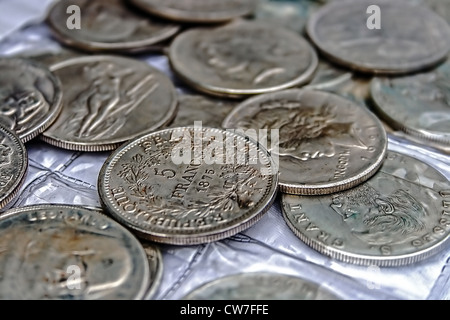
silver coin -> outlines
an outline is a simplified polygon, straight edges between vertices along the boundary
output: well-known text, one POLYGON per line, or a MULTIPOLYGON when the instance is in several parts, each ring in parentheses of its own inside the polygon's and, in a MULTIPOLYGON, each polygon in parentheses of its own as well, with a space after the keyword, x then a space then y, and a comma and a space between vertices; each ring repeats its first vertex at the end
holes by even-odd
POLYGON ((397 74, 414 72, 434 66, 445 59, 450 49, 450 28, 447 22, 430 9, 424 6, 418 6, 404 0, 364 0, 358 1, 348 0, 332 1, 313 14, 308 22, 307 31, 309 36, 318 48, 326 57, 339 64, 357 71, 380 74, 397 74), (367 12, 372 5, 380 9, 380 29, 368 27, 370 16, 367 12))
POLYGON ((61 148, 79 151, 105 151, 114 149, 123 143, 135 137, 161 128, 167 124, 174 118, 177 108, 177 95, 174 85, 168 76, 144 62, 126 57, 116 56, 95 55, 69 59, 57 64, 52 65, 51 70, 61 79, 63 90, 63 109, 59 117, 40 137, 43 141, 61 148))
POLYGON ((208 94, 236 98, 275 91, 301 85, 310 81, 317 67, 318 58, 314 49, 305 39, 296 33, 286 29, 254 21, 238 21, 224 26, 213 28, 195 28, 184 32, 177 36, 170 46, 169 55, 171 65, 176 74, 191 87, 208 94))
POLYGON ((432 71, 404 77, 386 78, 374 78, 371 85, 371 95, 374 103, 373 106, 376 113, 392 127, 395 129, 403 131, 424 141, 432 141, 450 146, 450 63, 447 62, 432 71))
POLYGON ((328 289, 315 282, 298 277, 289 275, 265 272, 253 272, 249 273, 241 273, 223 277, 205 284, 193 290, 182 299, 184 300, 342 300, 338 296, 328 289))
POLYGON ((65 45, 87 51, 96 52, 105 52, 136 53, 151 50, 154 46, 171 38, 179 32, 180 26, 175 24, 150 17, 130 8, 121 0, 64 0, 56 2, 50 9, 46 20, 54 36, 65 45), (79 28, 70 26, 76 22, 72 16, 77 11, 69 11, 75 6, 79 11, 79 28))
POLYGON ((130 0, 128 1, 142 10, 156 16, 179 22, 198 23, 216 23, 227 22, 233 19, 250 14, 256 10, 259 0, 185 0, 181 1, 177 0, 130 0))
MULTIPOLYGON (((162 280, 163 270, 163 259, 161 251, 155 244, 144 240, 138 239, 140 242, 146 254, 149 266, 149 286, 147 289, 143 299, 148 300, 152 299, 156 293, 160 285, 162 280)), ((80 208, 91 210, 103 215, 107 216, 102 207, 82 206, 80 208)))
POLYGON ((168 127, 172 128, 190 126, 194 126, 196 122, 200 122, 203 127, 222 128, 222 122, 231 111, 237 104, 237 102, 233 100, 216 99, 201 95, 184 94, 186 95, 180 95, 178 99, 178 110, 175 118, 168 127))
POLYGON ((385 159, 388 141, 386 131, 378 118, 367 109, 351 101, 332 93, 309 89, 291 89, 269 94, 260 95, 246 100, 236 107, 224 120, 223 127, 227 129, 256 130, 260 129, 267 130, 267 147, 274 155, 278 155, 280 171, 280 191, 286 193, 308 195, 326 194, 348 189, 370 178, 379 168, 385 159))
POLYGON ((323 254, 346 262, 363 265, 396 266, 410 264, 427 258, 437 253, 448 243, 450 227, 449 209, 450 199, 450 183, 446 177, 428 164, 408 156, 390 151, 388 156, 380 171, 365 183, 350 190, 325 196, 307 197, 303 196, 283 195, 282 200, 283 215, 289 227, 302 241, 323 254))
POLYGON ((204 243, 224 239, 248 228, 257 222, 270 207, 277 193, 278 179, 273 162, 266 150, 254 141, 229 131, 211 128, 186 127, 161 130, 141 137, 129 142, 112 153, 101 169, 98 182, 100 198, 106 211, 118 221, 127 226, 141 238, 156 242, 178 245, 187 245, 204 243))
POLYGON ((25 180, 28 170, 28 154, 25 146, 17 134, 4 126, 0 124, 0 209, 5 210, 7 209, 11 202, 17 195, 25 180))
POLYGON ((0 298, 19 300, 139 300, 143 299, 149 284, 149 267, 144 249, 136 237, 125 228, 112 219, 93 211, 75 206, 57 205, 39 205, 12 209, 0 217, 1 236, 0 241, 0 298))
POLYGON ((53 75, 48 68, 29 59, 15 58, 0 58, 0 122, 17 133, 21 140, 25 143, 33 139, 49 127, 55 120, 61 111, 62 105, 62 91, 61 84, 58 78, 53 75))

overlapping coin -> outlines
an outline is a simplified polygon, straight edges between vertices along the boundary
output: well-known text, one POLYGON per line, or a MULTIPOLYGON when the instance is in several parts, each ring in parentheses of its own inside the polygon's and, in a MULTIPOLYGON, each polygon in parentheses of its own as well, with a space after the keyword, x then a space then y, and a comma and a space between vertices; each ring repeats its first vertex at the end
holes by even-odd
POLYGON ((92 152, 111 150, 123 143, 140 135, 159 129, 172 121, 177 111, 177 94, 174 86, 170 78, 155 68, 142 61, 126 57, 106 55, 94 55, 69 59, 53 65, 51 69, 61 81, 63 89, 63 109, 58 119, 39 137, 44 141, 55 146, 71 150, 92 152))
POLYGON ((435 12, 425 6, 415 5, 405 0, 364 0, 360 1, 346 0, 333 1, 325 5, 310 17, 307 27, 308 35, 317 47, 326 57, 335 62, 353 70, 375 74, 398 74, 416 72, 436 65, 445 59, 450 49, 450 28, 447 22, 435 12))
POLYGON ((181 26, 170 22, 152 18, 126 5, 124 1, 120 0, 63 0, 56 2, 49 10, 47 21, 55 37, 66 45, 90 52, 106 52, 135 53, 149 50, 171 38, 179 32, 181 26))
POLYGON ((223 239, 247 229, 258 221, 269 208, 273 202, 278 190, 278 177, 275 165, 266 149, 244 136, 228 131, 212 128, 184 127, 160 130, 140 137, 122 146, 113 152, 100 171, 98 185, 100 198, 106 211, 115 219, 126 226, 141 238, 156 242, 178 245, 188 245, 204 243, 223 239))
POLYGON ((227 22, 233 19, 247 15, 252 13, 256 10, 259 0, 190 0, 186 1, 172 0, 127 0, 144 11, 156 16, 175 21, 185 23, 220 23, 227 22))
POLYGON ((280 175, 280 191, 284 193, 307 195, 327 194, 348 189, 370 178, 380 167, 385 159, 388 142, 386 132, 380 120, 366 108, 335 94, 323 91, 308 89, 291 89, 249 98, 237 106, 224 120, 223 127, 227 129, 240 129, 246 132, 250 130, 265 130, 267 147, 279 159, 280 175))
POLYGON ((17 195, 26 177, 28 170, 28 154, 25 146, 16 133, 8 128, 0 124, 0 210, 6 210, 12 201, 17 195))
POLYGON ((55 120, 61 111, 62 107, 62 91, 61 84, 58 78, 53 75, 48 68, 29 59, 13 58, 0 58, 0 123, 17 133, 21 140, 25 143, 33 139, 49 127, 55 120))
POLYGON ((182 299, 184 300, 341 300, 337 294, 315 282, 295 276, 266 272, 253 272, 249 273, 242 273, 226 276, 207 283, 193 290, 182 299))
POLYGON ((424 142, 431 141, 449 146, 450 144, 450 64, 447 62, 437 68, 431 71, 410 76, 390 78, 374 78, 371 85, 371 95, 375 112, 392 127, 420 139, 424 142))
POLYGON ((289 227, 303 242, 327 256, 350 263, 364 265, 397 266, 415 263, 436 254, 448 244, 450 228, 449 208, 450 200, 450 183, 446 177, 433 167, 419 160, 390 150, 388 157, 380 171, 365 183, 346 191, 324 196, 316 196, 312 197, 288 195, 282 195, 282 207, 283 215, 289 227))
POLYGON ((145 251, 136 237, 116 221, 94 211, 74 206, 58 205, 39 205, 12 209, 0 217, 0 228, 1 232, 0 243, 0 299, 25 300, 139 300, 144 299, 149 287, 149 266, 145 251))
POLYGON ((213 28, 195 28, 184 32, 176 37, 170 47, 169 54, 171 66, 177 75, 190 86, 202 92, 213 95, 240 98, 252 95, 276 91, 301 85, 310 81, 317 67, 318 59, 315 51, 305 39, 295 32, 282 28, 254 21, 239 21, 224 26, 213 28))

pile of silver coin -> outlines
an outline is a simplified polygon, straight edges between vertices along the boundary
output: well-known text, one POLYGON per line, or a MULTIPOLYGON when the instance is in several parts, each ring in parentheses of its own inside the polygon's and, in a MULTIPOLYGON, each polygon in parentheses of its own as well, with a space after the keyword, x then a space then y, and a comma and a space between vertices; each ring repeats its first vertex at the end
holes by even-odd
MULTIPOLYGON (((158 244, 189 246, 226 239, 255 225, 276 201, 280 203, 284 220, 295 235, 312 248, 332 258, 352 264, 391 267, 415 263, 436 254, 448 243, 450 228, 450 183, 444 175, 424 162, 388 149, 390 133, 450 154, 450 68, 446 61, 450 48, 449 16, 439 15, 436 1, 345 0, 333 1, 309 1, 307 16, 295 15, 302 2, 243 0, 126 0, 60 0, 49 10, 46 22, 56 40, 65 46, 63 52, 36 57, 0 58, 0 133, 1 137, 0 252, 0 299, 151 299, 159 283, 163 266, 158 244), (35 138, 62 149, 83 152, 111 152, 98 175, 98 191, 102 208, 50 204, 11 209, 10 205, 27 176, 28 161, 26 143, 35 138), (170 76, 138 58, 148 53, 169 58, 170 76), (77 26, 77 8, 81 16, 77 26)), ((279 284, 269 273, 245 279, 217 281, 217 287, 193 293, 185 299, 214 298, 214 293, 234 287, 232 299, 308 298, 303 291, 289 290, 281 297, 266 296, 261 286, 279 284), (258 297, 236 288, 241 284, 259 283, 258 297)), ((316 298, 337 298, 326 292, 316 292, 316 298)))

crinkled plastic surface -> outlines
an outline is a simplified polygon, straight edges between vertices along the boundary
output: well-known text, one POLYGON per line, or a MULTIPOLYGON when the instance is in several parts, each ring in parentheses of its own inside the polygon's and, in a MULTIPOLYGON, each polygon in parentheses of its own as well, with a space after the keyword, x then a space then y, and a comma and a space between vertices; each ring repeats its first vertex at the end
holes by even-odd
MULTIPOLYGON (((329 258, 310 248, 295 236, 283 220, 279 198, 265 216, 255 225, 244 232, 225 240, 197 246, 179 246, 159 245, 163 255, 163 277, 153 300, 170 300, 181 299, 192 290, 205 283, 223 276, 244 272, 265 271, 299 276, 322 285, 345 299, 420 299, 444 300, 450 298, 450 245, 436 255, 421 262, 406 266, 384 268, 359 266, 345 263, 329 258)), ((46 203, 53 203, 100 206, 97 188, 97 179, 100 169, 109 153, 86 153, 69 151, 50 146, 36 139, 26 144, 29 155, 29 171, 19 196, 13 203, 12 207, 46 203)), ((61 50, 59 43, 51 37, 49 30, 42 20, 51 1, 0 0, 0 56, 27 55, 31 56, 46 53, 55 53, 61 50)), ((390 134, 389 149, 410 155, 431 165, 450 179, 450 155, 390 134)), ((149 63, 172 77, 180 92, 188 92, 171 72, 167 57, 155 53, 136 57, 149 63)))

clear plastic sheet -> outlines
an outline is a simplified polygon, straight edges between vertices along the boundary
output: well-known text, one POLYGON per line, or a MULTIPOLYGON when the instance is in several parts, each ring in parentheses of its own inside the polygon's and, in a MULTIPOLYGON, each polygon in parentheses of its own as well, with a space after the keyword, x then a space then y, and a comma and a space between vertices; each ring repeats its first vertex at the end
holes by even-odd
MULTIPOLYGON (((248 230, 228 239, 208 244, 187 247, 160 245, 163 256, 163 277, 153 300, 169 300, 180 299, 200 285, 223 276, 242 272, 267 271, 298 276, 320 284, 339 295, 344 299, 421 299, 441 300, 450 298, 450 246, 431 258, 409 266, 384 268, 359 266, 343 263, 327 257, 307 246, 294 235, 283 220, 278 199, 262 220, 248 230)), ((52 147, 36 139, 26 144, 29 155, 29 171, 19 196, 11 206, 16 207, 35 204, 53 203, 100 206, 97 188, 97 176, 109 153, 89 153, 73 152, 52 147)), ((51 1, 0 0, 0 56, 34 56, 46 53, 55 53, 62 49, 52 37, 42 20, 51 1)), ((431 165, 450 179, 450 156, 424 145, 390 134, 389 149, 410 155, 431 165)), ((144 60, 172 77, 180 92, 188 92, 171 72, 167 57, 154 53, 135 57, 144 60)))

